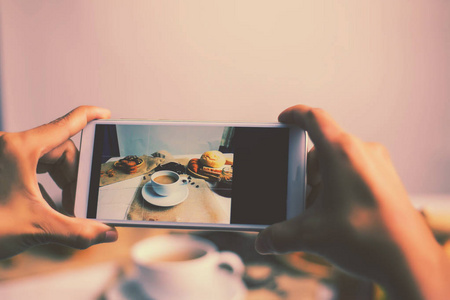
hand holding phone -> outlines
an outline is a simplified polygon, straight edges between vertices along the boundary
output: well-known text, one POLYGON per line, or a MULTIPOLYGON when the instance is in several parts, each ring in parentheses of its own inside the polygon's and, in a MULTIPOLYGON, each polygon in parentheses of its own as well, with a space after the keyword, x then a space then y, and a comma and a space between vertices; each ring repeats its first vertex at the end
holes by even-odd
POLYGON ((386 149, 378 143, 367 143, 344 131, 325 111, 301 105, 286 109, 279 117, 280 121, 300 126, 306 130, 315 146, 308 154, 308 184, 311 188, 308 199, 312 204, 303 214, 288 221, 275 224, 261 232, 256 242, 256 248, 260 253, 275 254, 304 251, 320 255, 332 263, 349 272, 374 281, 381 285, 392 299, 447 299, 450 292, 448 283, 450 266, 448 257, 438 243, 419 212, 410 203, 407 192, 393 166, 386 149))
POLYGON ((106 223, 124 226, 143 226, 204 229, 245 230, 260 230, 273 223, 288 219, 302 212, 304 206, 306 155, 306 136, 304 131, 294 126, 275 124, 185 122, 101 120, 90 123, 83 131, 75 211, 78 217, 96 219, 106 223))
POLYGON ((0 260, 17 254, 35 245, 46 243, 57 243, 77 248, 85 248, 91 245, 102 242, 111 242, 117 239, 117 233, 114 228, 98 222, 74 218, 58 212, 55 205, 38 181, 36 173, 48 173, 63 192, 63 206, 68 214, 73 213, 74 193, 76 181, 78 150, 69 138, 78 132, 92 119, 109 117, 109 110, 88 106, 83 106, 75 109, 63 117, 52 122, 26 131, 10 133, 0 131, 0 260))

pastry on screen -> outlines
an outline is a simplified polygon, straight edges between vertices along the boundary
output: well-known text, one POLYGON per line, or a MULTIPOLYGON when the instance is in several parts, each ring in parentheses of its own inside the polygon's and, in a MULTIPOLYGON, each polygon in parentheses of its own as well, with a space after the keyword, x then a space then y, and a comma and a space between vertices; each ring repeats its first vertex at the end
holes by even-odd
POLYGON ((219 168, 223 166, 225 164, 226 160, 224 155, 219 151, 208 151, 204 153, 203 153, 200 159, 200 163, 205 166, 213 168, 219 168))
POLYGON ((188 168, 193 171, 193 172, 198 173, 199 168, 199 164, 198 163, 199 159, 195 158, 194 158, 190 160, 188 164, 188 168))
POLYGON ((133 174, 137 172, 138 167, 142 165, 144 160, 135 155, 129 155, 119 160, 114 163, 114 167, 128 174, 133 174))

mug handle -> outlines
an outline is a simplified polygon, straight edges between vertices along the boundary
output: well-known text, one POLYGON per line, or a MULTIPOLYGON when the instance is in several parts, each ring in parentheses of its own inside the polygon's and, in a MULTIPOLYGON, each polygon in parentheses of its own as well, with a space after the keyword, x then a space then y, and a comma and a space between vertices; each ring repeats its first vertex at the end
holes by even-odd
POLYGON ((218 266, 225 266, 226 269, 230 269, 232 275, 241 276, 244 272, 245 266, 242 260, 236 253, 228 251, 223 251, 218 254, 220 254, 218 262, 218 266))

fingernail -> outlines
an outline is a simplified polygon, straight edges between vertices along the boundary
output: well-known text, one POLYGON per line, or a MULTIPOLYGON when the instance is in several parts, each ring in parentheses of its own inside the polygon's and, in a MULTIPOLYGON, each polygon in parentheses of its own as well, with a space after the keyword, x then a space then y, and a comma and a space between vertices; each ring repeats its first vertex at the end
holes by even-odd
POLYGON ((117 231, 113 230, 112 230, 105 232, 104 242, 108 243, 109 242, 113 242, 117 240, 118 239, 118 235, 117 231))

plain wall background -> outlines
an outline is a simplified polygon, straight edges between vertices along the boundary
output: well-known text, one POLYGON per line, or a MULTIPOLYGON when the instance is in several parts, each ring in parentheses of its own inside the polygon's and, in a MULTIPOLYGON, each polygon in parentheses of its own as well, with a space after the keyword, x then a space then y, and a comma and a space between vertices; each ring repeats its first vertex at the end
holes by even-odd
POLYGON ((210 150, 219 150, 224 129, 222 126, 218 127, 214 126, 188 127, 164 126, 165 127, 153 126, 117 125, 117 129, 119 152, 121 156, 132 155, 149 155, 162 150, 167 152, 172 155, 200 154, 210 150))
POLYGON ((2 107, 4 129, 12 131, 26 129, 51 120, 82 104, 98 105, 110 108, 114 117, 165 119, 275 121, 280 110, 294 104, 303 103, 324 108, 347 130, 367 141, 379 141, 387 147, 409 193, 450 193, 450 136, 449 132, 450 92, 450 1, 438 0, 359 1, 315 1, 148 1, 47 1, 1 0, 1 53, 2 107))

